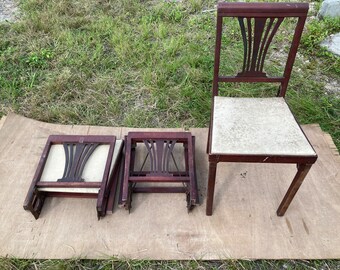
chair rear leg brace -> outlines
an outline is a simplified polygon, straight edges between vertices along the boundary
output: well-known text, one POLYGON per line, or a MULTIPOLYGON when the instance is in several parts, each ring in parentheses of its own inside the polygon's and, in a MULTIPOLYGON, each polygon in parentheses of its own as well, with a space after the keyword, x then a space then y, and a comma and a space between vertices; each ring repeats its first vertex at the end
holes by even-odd
POLYGON ((297 166, 298 170, 291 184, 282 201, 279 207, 278 206, 277 215, 279 216, 283 216, 288 208, 295 195, 300 187, 302 183, 310 169, 312 165, 313 164, 298 164, 297 166))
POLYGON ((197 183, 196 167, 195 156, 195 138, 196 137, 192 136, 192 152, 191 156, 188 152, 188 148, 186 145, 185 151, 186 151, 185 155, 186 155, 187 162, 186 166, 188 165, 189 167, 189 163, 193 164, 193 170, 191 170, 187 166, 187 171, 192 171, 194 175, 190 177, 190 185, 188 190, 187 191, 187 204, 188 212, 192 210, 193 209, 195 205, 199 204, 199 196, 197 190, 198 190, 197 183), (194 159, 189 161, 189 157, 190 158, 194 159))
POLYGON ((118 155, 117 160, 119 161, 115 165, 110 176, 110 180, 108 186, 109 184, 104 200, 104 208, 102 212, 100 212, 100 208, 98 209, 97 207, 98 218, 101 217, 105 216, 106 212, 113 213, 114 204, 116 196, 117 189, 118 187, 119 177, 122 176, 122 169, 124 165, 124 158, 123 151, 121 150, 118 155))

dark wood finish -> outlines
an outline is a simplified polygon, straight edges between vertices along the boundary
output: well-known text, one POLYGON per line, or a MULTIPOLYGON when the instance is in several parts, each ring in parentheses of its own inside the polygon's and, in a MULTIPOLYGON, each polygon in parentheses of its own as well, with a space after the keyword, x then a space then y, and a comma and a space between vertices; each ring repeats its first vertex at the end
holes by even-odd
POLYGON ((118 187, 118 183, 120 182, 121 184, 124 172, 124 156, 123 151, 120 151, 118 156, 117 158, 119 162, 117 164, 113 169, 110 178, 111 187, 110 188, 107 195, 108 197, 107 208, 107 212, 113 213, 114 205, 116 199, 116 195, 118 187))
POLYGON ((227 154, 223 155, 219 155, 215 154, 213 155, 209 155, 209 161, 222 162, 235 162, 258 163, 291 163, 295 164, 298 163, 309 163, 313 164, 317 160, 317 156, 296 156, 264 155, 236 155, 232 154, 228 155, 227 154))
POLYGON ((198 202, 197 182, 195 170, 194 149, 195 145, 194 138, 189 132, 129 132, 125 138, 126 142, 125 157, 125 164, 124 175, 119 203, 128 210, 131 208, 132 194, 137 192, 146 193, 186 193, 187 197, 187 206, 190 211, 198 202), (140 170, 135 170, 135 161, 137 144, 145 147, 147 154, 140 170), (182 145, 184 148, 184 170, 180 170, 173 154, 176 145, 182 145), (138 183, 181 183, 185 186, 180 187, 170 186, 138 186, 138 183), (177 171, 170 170, 170 162, 172 161, 177 171), (147 159, 151 168, 144 169, 147 159))
POLYGON ((209 162, 208 184, 207 193, 207 200, 206 211, 206 215, 211 216, 212 214, 212 210, 214 193, 216 176, 217 164, 217 162, 209 162))
POLYGON ((218 79, 219 82, 267 82, 278 83, 282 83, 284 82, 284 78, 282 77, 255 77, 249 76, 251 77, 233 76, 219 76, 218 79))
POLYGON ((297 192, 310 169, 312 165, 313 164, 298 164, 298 170, 290 186, 281 203, 279 207, 278 206, 277 215, 279 216, 283 216, 288 208, 295 195, 297 192))
POLYGON ((35 186, 38 187, 42 187, 61 188, 99 188, 101 187, 101 183, 99 182, 77 182, 79 181, 71 182, 44 182, 38 181, 35 186))
POLYGON ((135 182, 188 182, 190 181, 190 177, 188 176, 174 176, 170 174, 166 175, 168 176, 155 175, 145 176, 130 176, 129 179, 130 181, 135 182))
POLYGON ((134 193, 185 193, 187 192, 187 188, 185 187, 134 187, 133 190, 134 193))
POLYGON ((85 181, 81 177, 83 170, 88 159, 94 151, 98 145, 98 143, 63 143, 64 150, 65 154, 65 166, 63 175, 61 179, 58 179, 58 181, 63 182, 80 182, 85 181))
POLYGON ((99 136, 87 135, 83 136, 73 135, 51 135, 48 139, 42 154, 23 206, 25 210, 30 210, 36 219, 39 217, 44 201, 45 197, 58 197, 97 198, 97 212, 98 218, 105 216, 106 212, 107 202, 110 195, 114 198, 117 184, 116 178, 119 165, 119 159, 112 171, 111 175, 109 175, 116 138, 115 136, 99 136), (44 182, 40 181, 51 147, 56 144, 62 144, 64 147, 66 161, 65 163, 64 176, 60 179, 56 179, 57 182, 44 182), (103 144, 109 145, 109 149, 102 179, 98 179, 98 182, 84 182, 81 175, 87 161, 97 146, 103 144), (99 188, 99 194, 56 192, 48 192, 38 190, 43 187, 56 188, 99 188))
POLYGON ((307 14, 309 6, 307 3, 255 3, 233 2, 219 2, 218 5, 218 16, 225 17, 305 17, 307 14))
MULTIPOLYGON (((90 193, 75 193, 57 192, 48 192, 48 194, 49 195, 45 197, 50 197, 67 198, 83 198, 96 199, 98 198, 98 194, 90 193)), ((47 192, 43 192, 46 194, 47 192)))
POLYGON ((242 72, 238 73, 236 77, 268 77, 264 71, 263 73, 264 62, 268 49, 273 38, 284 18, 277 18, 276 22, 274 18, 270 18, 268 23, 266 18, 260 17, 251 18, 247 17, 245 21, 248 23, 246 28, 244 22, 244 17, 238 17, 239 22, 241 30, 243 43, 244 47, 244 59, 243 63, 242 72), (254 34, 252 34, 252 21, 254 21, 254 34), (262 41, 262 37, 265 27, 266 29, 262 41), (254 35, 254 38, 251 36, 254 35))
POLYGON ((305 22, 308 10, 308 3, 250 3, 228 2, 228 3, 218 3, 217 14, 214 73, 212 93, 212 106, 208 137, 207 150, 209 157, 209 163, 208 184, 206 214, 209 216, 213 213, 213 202, 217 163, 222 162, 274 163, 289 163, 298 164, 298 171, 291 185, 276 213, 280 216, 284 214, 313 163, 317 160, 317 155, 306 156, 296 155, 287 156, 281 155, 238 155, 225 153, 221 154, 212 153, 211 150, 213 125, 214 103, 214 97, 218 95, 219 82, 237 82, 241 83, 246 82, 258 82, 279 83, 280 85, 277 97, 285 97, 286 91, 305 22), (237 17, 240 26, 244 50, 244 56, 242 70, 235 76, 223 76, 219 74, 220 66, 220 56, 222 36, 222 26, 224 17, 237 17), (264 63, 268 49, 273 39, 281 24, 287 16, 297 18, 294 34, 282 77, 268 77, 264 70, 264 63))

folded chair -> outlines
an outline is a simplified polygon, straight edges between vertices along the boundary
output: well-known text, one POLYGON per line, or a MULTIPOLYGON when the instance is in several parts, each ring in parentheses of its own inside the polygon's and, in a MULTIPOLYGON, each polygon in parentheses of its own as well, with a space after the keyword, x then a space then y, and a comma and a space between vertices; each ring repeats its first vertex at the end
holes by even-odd
POLYGON ((130 211, 131 207, 133 193, 186 193, 186 198, 188 211, 192 210, 199 202, 196 174, 195 161, 195 137, 189 132, 129 132, 125 139, 126 143, 124 176, 121 189, 119 204, 130 211))
MULTIPOLYGON (((285 100, 285 96, 293 65, 308 11, 308 3, 219 3, 217 9, 217 20, 215 54, 211 115, 209 130, 207 150, 209 157, 209 165, 206 215, 212 215, 216 171, 218 162, 276 163, 290 163, 297 164, 297 172, 277 211, 277 216, 283 216, 312 165, 317 159, 317 155, 293 115, 285 100), (237 19, 240 27, 243 46, 243 57, 242 70, 235 76, 221 76, 220 71, 220 62, 227 59, 221 59, 221 41, 227 39, 222 38, 223 20, 227 17, 237 19), (282 22, 289 18, 295 18, 294 31, 282 76, 272 77, 267 75, 264 69, 265 61, 270 45, 282 22), (219 96, 219 86, 221 82, 236 83, 279 83, 279 90, 276 97, 262 98, 250 98, 228 97, 219 96)), ((234 55, 228 52, 228 58, 234 55)))
POLYGON ((40 160, 24 203, 24 209, 30 211, 36 219, 38 219, 46 197, 62 197, 93 198, 97 198, 97 214, 98 218, 105 216, 106 211, 112 211, 118 180, 119 168, 122 154, 123 140, 116 140, 116 136, 99 136, 87 135, 83 136, 71 135, 51 135, 48 139, 42 154, 40 160))

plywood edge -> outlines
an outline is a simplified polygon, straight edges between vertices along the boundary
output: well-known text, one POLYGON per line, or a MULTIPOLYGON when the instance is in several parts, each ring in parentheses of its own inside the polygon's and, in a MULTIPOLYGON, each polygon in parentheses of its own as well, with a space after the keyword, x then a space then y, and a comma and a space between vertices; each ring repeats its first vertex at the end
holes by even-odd
POLYGON ((3 129, 11 128, 17 123, 25 123, 40 129, 46 131, 51 134, 67 134, 71 135, 75 134, 84 135, 115 135, 119 140, 121 137, 121 127, 107 126, 83 125, 62 124, 58 123, 50 123, 30 118, 14 113, 9 113, 6 117, 6 122, 4 126, 1 118, 0 122, 3 125, 3 129))
POLYGON ((0 119, 0 131, 3 126, 6 120, 7 116, 5 115, 1 117, 3 118, 0 119))
POLYGON ((339 163, 340 161, 340 155, 338 150, 330 134, 325 132, 323 132, 323 136, 325 140, 329 146, 330 149, 332 153, 336 158, 338 161, 339 163))
POLYGON ((332 153, 335 157, 338 162, 340 162, 340 156, 339 151, 336 146, 333 140, 333 139, 330 134, 322 130, 322 129, 319 124, 310 124, 306 125, 302 125, 302 128, 307 127, 305 128, 310 128, 317 131, 321 131, 321 135, 322 134, 324 139, 332 153))

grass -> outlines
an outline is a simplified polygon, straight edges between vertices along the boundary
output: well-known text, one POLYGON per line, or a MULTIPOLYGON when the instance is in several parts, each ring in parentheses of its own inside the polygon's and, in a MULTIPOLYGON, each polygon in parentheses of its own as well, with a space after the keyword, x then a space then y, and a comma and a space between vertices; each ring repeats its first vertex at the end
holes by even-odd
POLYGON ((0 268, 13 270, 22 269, 28 270, 47 269, 57 269, 61 270, 74 269, 84 270, 91 269, 99 269, 103 270, 114 269, 120 270, 127 269, 165 269, 174 270, 172 269, 195 270, 197 269, 202 270, 208 269, 221 270, 235 270, 254 269, 259 270, 263 269, 280 270, 297 270, 308 269, 313 270, 317 269, 330 270, 335 270, 340 269, 340 262, 336 260, 316 260, 312 261, 300 260, 283 260, 279 261, 267 260, 248 261, 244 260, 228 261, 152 261, 130 260, 119 260, 115 259, 105 260, 82 260, 78 259, 70 260, 28 260, 10 259, 6 258, 4 259, 0 259, 0 268))
MULTIPOLYGON (((20 0, 20 7, 22 14, 20 20, 14 23, 0 23, 0 117, 12 111, 41 121, 69 124, 79 124, 142 127, 206 127, 209 121, 214 51, 215 23, 214 0, 163 1, 57 0, 20 0)), ((325 84, 329 81, 336 80, 340 72, 340 59, 320 48, 319 42, 328 35, 340 31, 340 21, 335 19, 318 20, 310 18, 304 34, 289 87, 287 100, 301 124, 319 123, 324 130, 332 135, 336 145, 340 150, 340 97, 335 93, 326 91, 325 84)), ((100 261, 88 260, 24 260, 1 258, 0 268, 15 269, 216 269, 340 269, 339 261, 326 260, 320 261, 218 261, 214 262, 178 261, 163 262, 111 260, 100 261)), ((231 24, 230 33, 224 40, 235 52, 235 59, 230 58, 226 49, 222 69, 228 73, 234 70, 240 61, 242 53, 236 24, 231 24)), ((278 90, 276 86, 264 86, 257 93, 253 84, 239 85, 227 84, 220 90, 226 95, 261 95, 278 90)), ((272 53, 275 57, 272 63, 281 65, 286 48, 281 45, 287 38, 287 33, 281 33, 274 44, 272 53)), ((291 26, 288 22, 283 28, 289 30, 291 26)), ((267 68, 272 73, 278 72, 273 68, 267 68)))
POLYGON ((1 109, 2 115, 12 110, 32 118, 50 122, 144 127, 149 126, 205 126, 209 115, 209 91, 211 84, 212 55, 210 53, 212 46, 213 30, 213 14, 195 16, 194 4, 186 6, 169 3, 160 3, 152 6, 129 1, 120 1, 116 4, 105 2, 96 5, 89 1, 81 2, 57 1, 22 1, 22 9, 26 11, 24 21, 11 25, 2 25, 1 32, 4 37, 1 46, 2 63, 1 85, 5 90, 1 97, 4 103, 1 109))

